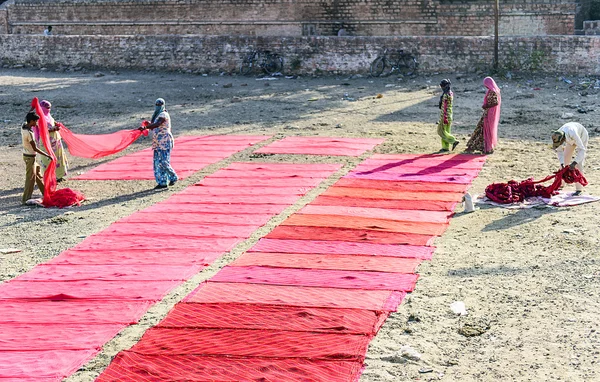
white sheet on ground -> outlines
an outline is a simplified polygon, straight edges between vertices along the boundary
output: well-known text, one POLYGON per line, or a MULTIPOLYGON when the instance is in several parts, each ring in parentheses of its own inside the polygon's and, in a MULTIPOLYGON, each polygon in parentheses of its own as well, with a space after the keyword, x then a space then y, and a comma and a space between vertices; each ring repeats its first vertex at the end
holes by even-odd
POLYGON ((484 204, 497 206, 510 209, 521 209, 539 207, 564 207, 571 206, 593 202, 600 200, 600 197, 594 197, 596 196, 582 194, 578 196, 573 196, 573 192, 560 191, 557 195, 552 196, 552 198, 532 197, 526 199, 523 203, 503 204, 494 202, 486 197, 485 195, 476 195, 473 199, 476 204, 484 204))

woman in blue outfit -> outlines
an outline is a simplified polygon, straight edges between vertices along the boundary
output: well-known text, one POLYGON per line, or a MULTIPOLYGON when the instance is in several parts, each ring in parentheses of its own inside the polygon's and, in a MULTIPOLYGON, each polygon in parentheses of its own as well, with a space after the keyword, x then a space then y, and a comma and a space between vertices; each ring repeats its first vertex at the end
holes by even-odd
POLYGON ((170 159, 171 151, 174 146, 174 139, 171 132, 171 123, 170 116, 165 107, 165 100, 159 97, 155 103, 155 110, 149 125, 140 127, 141 130, 147 129, 152 131, 152 146, 154 154, 153 164, 155 177, 157 184, 154 189, 164 189, 175 184, 178 180, 178 176, 170 164, 170 159))

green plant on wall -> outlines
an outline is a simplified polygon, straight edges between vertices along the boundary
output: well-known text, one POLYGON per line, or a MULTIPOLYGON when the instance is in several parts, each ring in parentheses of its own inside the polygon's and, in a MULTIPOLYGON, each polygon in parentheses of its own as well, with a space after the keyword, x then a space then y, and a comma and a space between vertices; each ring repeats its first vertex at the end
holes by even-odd
POLYGON ((301 57, 297 56, 293 58, 290 63, 290 68, 292 71, 296 71, 300 69, 302 65, 301 57))
POLYGON ((544 66, 547 62, 549 58, 545 51, 537 49, 531 51, 524 49, 508 49, 500 60, 501 69, 505 71, 527 71, 536 72, 544 69, 544 66))

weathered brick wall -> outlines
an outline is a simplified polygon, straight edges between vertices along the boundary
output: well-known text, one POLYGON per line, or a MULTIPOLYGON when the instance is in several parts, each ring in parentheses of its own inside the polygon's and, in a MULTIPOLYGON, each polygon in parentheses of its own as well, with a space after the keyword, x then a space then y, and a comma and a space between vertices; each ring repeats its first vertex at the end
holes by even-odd
MULTIPOLYGON (((0 61, 4 66, 29 65, 34 67, 91 68, 150 70, 179 70, 193 72, 237 72, 243 56, 252 48, 267 49, 281 53, 285 58, 285 72, 291 72, 292 63, 298 66, 297 73, 367 73, 370 63, 384 47, 405 49, 415 53, 420 63, 422 72, 458 72, 484 70, 490 68, 493 58, 493 37, 247 37, 225 36, 55 36, 11 35, 0 35, 0 61)), ((552 72, 600 75, 600 38, 583 36, 563 36, 523 37, 500 37, 500 63, 503 68, 511 70, 534 70, 552 72)))
MULTIPOLYGON (((420 35, 493 35, 494 19, 493 1, 480 0, 320 0, 139 0, 16 0, 10 7, 9 19, 13 33, 28 34, 40 33, 48 23, 54 25, 56 34, 107 34, 118 35, 141 34, 179 34, 277 36, 299 36, 312 28, 317 35, 335 35, 342 26, 349 34, 359 36, 420 35)), ((574 34, 575 3, 558 0, 502 0, 500 31, 506 35, 574 34)))
POLYGON ((1 4, 1 0, 0 3, 0 34, 4 34, 9 33, 8 22, 8 13, 5 4, 1 4))

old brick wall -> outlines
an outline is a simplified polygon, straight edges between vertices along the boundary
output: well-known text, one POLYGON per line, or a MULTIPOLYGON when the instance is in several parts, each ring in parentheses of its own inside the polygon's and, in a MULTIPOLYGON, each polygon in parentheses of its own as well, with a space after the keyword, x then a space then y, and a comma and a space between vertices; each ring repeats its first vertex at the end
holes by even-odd
MULTIPOLYGON (((254 36, 298 36, 312 32, 317 35, 335 35, 342 26, 350 35, 359 36, 420 35, 492 35, 494 26, 493 2, 484 0, 305 0, 73 0, 16 0, 10 5, 9 20, 13 33, 28 34, 40 33, 48 23, 54 25, 57 34, 110 34, 114 35, 155 34, 247 35, 254 36)), ((558 0, 502 0, 500 33, 509 35, 574 34, 575 3, 558 0)))
MULTIPOLYGON (((21 65, 52 68, 74 68, 78 67, 95 68, 148 70, 179 70, 193 72, 237 72, 243 56, 252 48, 267 49, 281 53, 285 58, 285 71, 290 74, 292 66, 297 66, 296 73, 367 73, 370 63, 384 47, 405 49, 417 55, 421 72, 459 72, 485 70, 490 68, 493 57, 493 37, 295 37, 177 36, 55 36, 13 35, 0 35, 0 62, 7 66, 21 65)), ((600 75, 600 38, 589 36, 556 36, 534 37, 501 37, 500 42, 500 65, 505 69, 600 75)))

